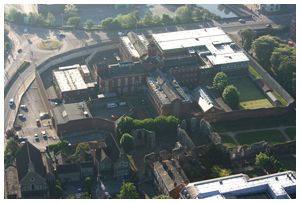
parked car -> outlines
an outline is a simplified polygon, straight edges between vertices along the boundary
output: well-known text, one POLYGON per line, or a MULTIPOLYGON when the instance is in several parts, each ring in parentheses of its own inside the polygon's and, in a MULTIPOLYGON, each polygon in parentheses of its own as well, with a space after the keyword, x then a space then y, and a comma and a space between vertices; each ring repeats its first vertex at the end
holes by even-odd
POLYGON ((49 113, 47 112, 41 112, 40 114, 40 118, 41 120, 46 119, 50 118, 49 117, 49 113))
POLYGON ((11 107, 15 105, 14 100, 12 97, 9 101, 9 106, 11 107))
POLYGON ((36 124, 39 128, 41 125, 41 123, 39 119, 36 119, 36 124))
POLYGON ((241 23, 245 23, 247 22, 243 19, 242 19, 237 20, 241 23))
POLYGON ((39 139, 38 134, 35 134, 34 136, 34 140, 37 142, 39 142, 39 139))
POLYGON ((48 139, 46 131, 41 131, 42 137, 43 135, 44 140, 47 140, 48 139))
POLYGON ((28 109, 26 105, 20 105, 20 108, 25 111, 28 111, 28 109))
POLYGON ((108 107, 109 109, 117 107, 117 104, 115 103, 108 103, 107 105, 107 109, 108 107))
POLYGON ((18 114, 18 118, 21 120, 25 120, 26 119, 25 115, 22 114, 18 114))
POLYGON ((272 24, 266 24, 267 29, 268 28, 272 28, 272 24))

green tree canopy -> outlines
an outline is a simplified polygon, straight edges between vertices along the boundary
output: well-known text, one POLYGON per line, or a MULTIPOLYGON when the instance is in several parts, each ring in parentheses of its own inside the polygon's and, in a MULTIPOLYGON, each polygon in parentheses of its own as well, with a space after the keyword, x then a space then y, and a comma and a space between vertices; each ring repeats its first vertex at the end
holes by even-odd
POLYGON ((269 172, 273 173, 281 171, 282 167, 282 165, 279 161, 278 159, 273 156, 266 153, 260 152, 260 153, 256 155, 255 164, 263 168, 269 172))
POLYGON ((138 199, 139 197, 138 193, 134 184, 130 182, 123 182, 123 183, 120 190, 119 195, 118 193, 117 198, 122 199, 138 199))
POLYGON ((163 14, 161 19, 161 23, 165 25, 168 25, 173 23, 173 19, 167 14, 163 14))
POLYGON ((155 196, 151 199, 173 199, 169 196, 164 194, 160 194, 160 195, 155 196))
POLYGON ((296 49, 294 47, 290 47, 286 45, 273 49, 275 50, 272 53, 270 60, 272 67, 272 68, 276 74, 277 72, 279 67, 282 61, 286 59, 296 61, 296 49))
POLYGON ((252 47, 256 56, 261 65, 264 66, 268 71, 270 67, 270 60, 272 53, 275 48, 279 46, 279 42, 278 38, 275 37, 270 35, 265 35, 258 38, 253 42, 252 47))
POLYGON ((67 25, 70 25, 75 27, 76 28, 80 27, 79 26, 79 25, 81 18, 77 16, 72 16, 74 17, 69 17, 67 23, 67 25))
POLYGON ((78 11, 78 8, 73 4, 69 4, 65 5, 64 11, 65 15, 69 18, 70 17, 76 16, 78 11))
POLYGON ((231 173, 232 173, 230 169, 223 168, 217 165, 214 165, 211 169, 212 175, 215 177, 225 177, 231 175, 231 173))
POLYGON ((218 72, 215 76, 213 81, 213 85, 218 91, 222 92, 228 84, 229 84, 227 75, 223 72, 218 72))
POLYGON ((92 180, 90 177, 86 177, 84 180, 84 186, 86 190, 89 194, 91 194, 93 181, 92 180))
POLYGON ((133 149, 134 145, 134 139, 130 134, 126 133, 124 133, 121 138, 120 141, 120 143, 126 153, 130 153, 133 149))
POLYGON ((93 20, 89 19, 85 22, 86 29, 87 28, 89 30, 94 27, 95 23, 93 20))
POLYGON ((152 12, 148 11, 145 13, 143 20, 142 18, 142 20, 143 24, 147 26, 152 25, 154 25, 154 20, 152 12))
POLYGON ((247 28, 247 29, 242 30, 241 32, 242 44, 244 49, 248 51, 251 47, 253 41, 256 34, 255 33, 252 29, 247 28))
POLYGON ((188 6, 180 6, 182 7, 178 7, 175 12, 176 20, 180 23, 186 23, 191 22, 192 18, 192 11, 190 7, 188 6))
POLYGON ((103 27, 105 29, 118 29, 122 26, 121 25, 117 19, 113 18, 107 18, 101 21, 102 28, 103 27))
POLYGON ((14 8, 11 8, 8 13, 7 15, 7 19, 10 21, 17 23, 24 23, 24 17, 27 15, 25 14, 21 12, 20 12, 14 8))
POLYGON ((138 24, 139 20, 138 11, 134 11, 127 14, 123 15, 118 15, 116 18, 116 20, 120 23, 121 27, 125 29, 132 28, 136 27, 138 24))
POLYGON ((56 21, 56 19, 54 15, 50 12, 48 12, 46 21, 48 26, 54 26, 56 21))
POLYGON ((236 87, 233 85, 228 85, 224 90, 222 95, 224 102, 230 106, 230 107, 235 109, 239 107, 239 96, 240 94, 236 87))

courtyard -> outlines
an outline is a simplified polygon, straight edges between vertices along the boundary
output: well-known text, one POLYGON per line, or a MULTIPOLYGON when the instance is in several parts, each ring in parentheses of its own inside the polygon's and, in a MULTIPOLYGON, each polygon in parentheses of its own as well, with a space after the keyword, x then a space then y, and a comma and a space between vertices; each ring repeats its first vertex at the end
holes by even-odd
POLYGON ((272 108, 273 106, 269 100, 268 100, 264 94, 255 84, 248 76, 240 76, 242 77, 238 77, 230 78, 230 83, 237 87, 237 88, 240 93, 240 107, 244 109, 249 109, 268 108, 272 108))

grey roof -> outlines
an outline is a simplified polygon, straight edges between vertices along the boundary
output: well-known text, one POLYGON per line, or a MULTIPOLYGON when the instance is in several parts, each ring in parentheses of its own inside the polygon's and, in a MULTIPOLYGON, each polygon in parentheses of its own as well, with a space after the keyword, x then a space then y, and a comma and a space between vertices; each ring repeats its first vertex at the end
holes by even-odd
POLYGON ((72 120, 76 120, 88 118, 91 118, 92 116, 90 112, 86 103, 87 102, 80 102, 78 103, 62 104, 62 105, 54 107, 53 109, 53 113, 56 120, 57 124, 62 124, 72 120), (86 111, 86 116, 85 114, 86 111))
POLYGON ((57 174, 75 173, 80 172, 80 168, 79 164, 75 163, 70 164, 58 165, 57 166, 56 171, 57 169, 57 174))
POLYGON ((96 156, 98 160, 101 160, 105 154, 108 158, 114 162, 120 157, 120 149, 117 143, 112 134, 111 134, 107 136, 105 140, 105 144, 106 146, 102 148, 98 148, 96 151, 96 156))
POLYGON ((154 170, 155 170, 160 177, 163 182, 163 183, 167 188, 169 192, 173 190, 175 188, 174 185, 175 184, 179 185, 181 183, 186 182, 184 181, 188 179, 187 178, 184 172, 179 165, 177 161, 172 159, 173 160, 165 160, 161 162, 158 161, 154 162, 153 169, 154 170))
POLYGON ((147 41, 145 37, 143 37, 144 41, 143 43, 136 33, 132 32, 129 32, 127 35, 129 39, 135 48, 138 52, 141 57, 145 55, 147 55, 148 51, 147 53, 147 46, 146 48, 147 41))
POLYGON ((149 85, 163 104, 169 104, 176 100, 180 100, 182 102, 192 102, 190 95, 189 95, 183 90, 174 77, 169 77, 163 73, 159 70, 154 73, 152 77, 147 77, 147 81, 149 85))
POLYGON ((23 180, 21 179, 27 174, 30 167, 32 167, 32 169, 42 177, 45 177, 46 174, 45 167, 43 164, 43 163, 40 151, 30 143, 28 142, 24 143, 21 148, 17 153, 16 158, 16 165, 18 173, 19 180, 23 180))
POLYGON ((17 194, 17 196, 20 196, 19 183, 18 179, 18 175, 17 170, 15 166, 10 166, 5 169, 5 187, 7 195, 12 195, 17 194))
POLYGON ((123 63, 113 64, 109 65, 108 72, 100 76, 109 77, 116 77, 128 75, 145 74, 146 74, 146 70, 144 66, 144 65, 139 62, 121 62, 123 63))

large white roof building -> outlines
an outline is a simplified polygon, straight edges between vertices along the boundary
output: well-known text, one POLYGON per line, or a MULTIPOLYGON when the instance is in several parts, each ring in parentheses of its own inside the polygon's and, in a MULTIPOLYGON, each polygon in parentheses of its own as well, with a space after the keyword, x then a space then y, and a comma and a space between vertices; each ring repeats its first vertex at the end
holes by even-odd
POLYGON ((291 199, 290 195, 296 194, 296 176, 295 172, 291 171, 287 171, 274 174, 253 178, 249 179, 248 175, 240 174, 225 177, 190 183, 181 191, 181 198, 188 199, 201 199, 212 198, 217 199, 238 198, 242 199, 247 198, 255 198, 255 196, 259 198, 276 199, 291 199))

